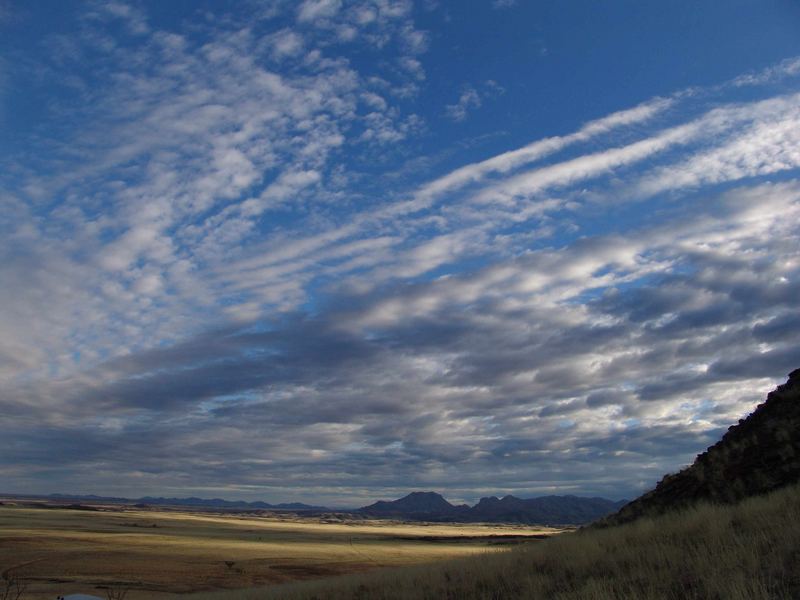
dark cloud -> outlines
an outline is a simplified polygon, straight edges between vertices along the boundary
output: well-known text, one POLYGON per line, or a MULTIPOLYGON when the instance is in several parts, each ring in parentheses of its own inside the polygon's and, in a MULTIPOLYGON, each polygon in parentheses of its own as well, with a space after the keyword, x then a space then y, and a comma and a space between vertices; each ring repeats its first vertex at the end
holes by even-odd
POLYGON ((765 322, 756 324, 753 328, 753 334, 756 339, 762 342, 781 342, 796 339, 798 330, 800 330, 800 312, 788 312, 775 317, 765 322))

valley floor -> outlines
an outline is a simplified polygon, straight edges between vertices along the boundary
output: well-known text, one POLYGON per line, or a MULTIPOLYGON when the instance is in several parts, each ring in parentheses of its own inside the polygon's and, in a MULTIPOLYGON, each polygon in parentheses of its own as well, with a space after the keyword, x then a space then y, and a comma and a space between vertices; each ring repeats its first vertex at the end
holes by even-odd
POLYGON ((328 523, 317 520, 159 511, 111 510, 102 512, 0 506, 0 571, 13 567, 30 585, 24 599, 36 600, 79 591, 105 596, 105 587, 130 590, 126 599, 169 598, 188 593, 187 600, 371 600, 437 599, 657 600, 668 599, 767 600, 800 598, 800 485, 731 506, 703 505, 684 511, 607 528, 590 528, 541 540, 557 531, 509 526, 367 522, 328 523))
POLYGON ((0 506, 0 572, 13 571, 28 585, 24 600, 52 599, 58 595, 82 592, 105 597, 107 588, 129 590, 126 599, 173 598, 178 594, 206 590, 235 589, 369 571, 385 567, 414 565, 498 551, 521 541, 538 539, 561 530, 526 526, 434 524, 375 521, 328 522, 312 518, 220 514, 170 510, 135 510, 130 508, 104 507, 100 510, 78 510, 59 507, 33 507, 7 502, 0 506))

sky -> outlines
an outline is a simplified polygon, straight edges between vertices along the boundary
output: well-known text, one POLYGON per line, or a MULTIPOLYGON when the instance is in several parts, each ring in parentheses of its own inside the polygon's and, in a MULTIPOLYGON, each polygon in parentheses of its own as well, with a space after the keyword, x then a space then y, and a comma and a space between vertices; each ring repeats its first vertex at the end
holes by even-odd
POLYGON ((569 494, 630 499, 693 460, 800 364, 800 4, 786 0, 609 0, 500 0, 108 1, 0 1, 0 492, 192 496, 356 506, 418 490, 437 490, 453 501, 473 502, 483 496, 569 494))

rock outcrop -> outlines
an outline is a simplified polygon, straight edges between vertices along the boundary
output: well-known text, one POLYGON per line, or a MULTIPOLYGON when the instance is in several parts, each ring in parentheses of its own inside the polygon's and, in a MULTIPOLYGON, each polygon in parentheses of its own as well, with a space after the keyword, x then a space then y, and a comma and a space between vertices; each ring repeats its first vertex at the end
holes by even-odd
POLYGON ((758 406, 749 416, 728 429, 722 439, 697 457, 693 464, 677 473, 665 476, 654 489, 626 505, 617 513, 603 520, 602 526, 630 521, 642 516, 653 516, 672 510, 683 508, 700 501, 720 503, 733 503, 750 496, 766 493, 800 481, 800 368, 790 374, 787 382, 768 394, 766 401, 758 406))

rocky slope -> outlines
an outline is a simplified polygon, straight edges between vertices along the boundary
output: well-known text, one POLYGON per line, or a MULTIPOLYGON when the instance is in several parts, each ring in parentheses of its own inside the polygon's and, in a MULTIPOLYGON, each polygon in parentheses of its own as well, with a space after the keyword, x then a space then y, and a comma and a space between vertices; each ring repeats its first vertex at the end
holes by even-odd
POLYGON ((617 524, 633 520, 641 516, 653 516, 702 501, 721 503, 733 503, 747 497, 765 493, 800 481, 800 368, 790 374, 787 382, 768 394, 766 401, 758 406, 749 416, 730 428, 722 439, 697 457, 693 464, 677 473, 665 476, 654 489, 623 507, 618 513, 603 520, 604 525, 617 524))

